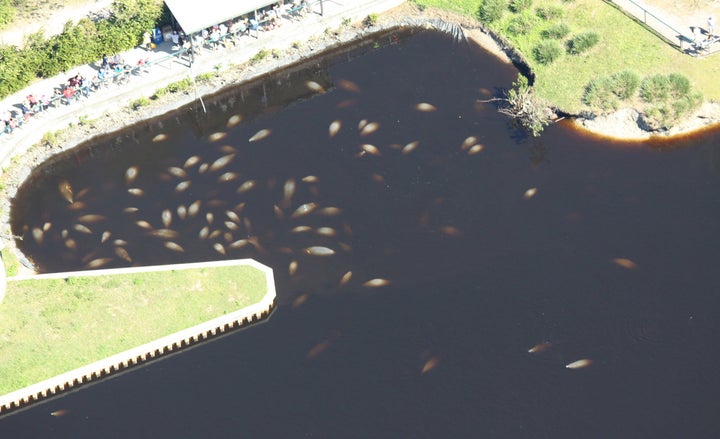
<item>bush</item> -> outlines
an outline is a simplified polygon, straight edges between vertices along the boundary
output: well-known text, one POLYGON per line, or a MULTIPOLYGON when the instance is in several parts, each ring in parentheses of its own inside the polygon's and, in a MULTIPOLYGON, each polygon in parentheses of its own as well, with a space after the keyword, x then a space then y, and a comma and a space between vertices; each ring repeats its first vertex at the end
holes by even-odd
POLYGON ((540 18, 547 21, 564 17, 564 11, 561 7, 557 6, 543 6, 536 9, 536 15, 540 18))
POLYGON ((643 100, 648 103, 654 103, 663 102, 668 99, 670 87, 670 84, 667 76, 659 74, 646 77, 642 82, 640 88, 640 95, 643 100))
POLYGON ((645 78, 642 82, 640 88, 640 94, 643 100, 653 105, 647 108, 643 116, 643 120, 649 129, 664 129, 672 125, 682 118, 696 110, 702 103, 703 99, 701 94, 692 90, 692 86, 687 78, 680 74, 673 73, 668 75, 653 75, 645 78))
POLYGON ((45 133, 42 138, 42 142, 46 145, 52 146, 53 147, 58 145, 58 137, 57 132, 53 131, 50 131, 45 133))
POLYGON ((548 39, 555 39, 559 40, 564 38, 570 33, 570 29, 568 25, 564 23, 558 23, 549 27, 541 32, 541 37, 548 39))
POLYGON ((532 6, 532 0, 510 0, 510 10, 516 13, 519 13, 528 9, 532 6))
POLYGON ((573 55, 577 55, 585 52, 594 46, 598 43, 600 38, 598 34, 594 32, 587 32, 576 35, 568 42, 568 53, 573 55))
POLYGON ((692 88, 689 79, 683 75, 676 73, 672 73, 668 75, 668 80, 670 88, 671 93, 676 97, 681 97, 685 96, 689 94, 692 88))
POLYGON ((366 27, 371 27, 377 25, 378 21, 378 14, 374 13, 371 13, 365 18, 363 22, 366 27))
POLYGON ((16 10, 11 0, 0 0, 0 29, 11 23, 14 17, 16 10))
POLYGON ((614 92, 614 82, 610 77, 604 76, 593 80, 586 86, 583 98, 585 104, 594 109, 604 111, 611 111, 617 109, 619 105, 618 97, 614 92))
POLYGON ((634 72, 625 70, 615 74, 611 78, 613 85, 613 93, 621 99, 626 100, 632 98, 638 90, 640 83, 639 75, 634 72))
POLYGON ((515 35, 523 35, 527 34, 532 30, 535 25, 535 16, 528 14, 524 13, 514 17, 509 21, 507 29, 508 33, 515 35))
POLYGON ((195 78, 197 82, 201 82, 202 83, 207 82, 214 78, 218 77, 218 73, 216 72, 206 72, 204 73, 198 74, 195 78))
POLYGON ((478 10, 477 14, 480 21, 484 23, 491 23, 497 21, 501 18, 508 7, 508 0, 483 0, 478 10))
POLYGON ((192 88, 193 84, 192 79, 188 78, 181 79, 183 80, 170 83, 166 88, 168 93, 176 93, 188 90, 192 88))
POLYGON ((547 41, 543 41, 536 46, 533 50, 533 55, 536 61, 540 63, 545 65, 550 64, 560 57, 564 51, 558 42, 551 40, 547 41))
POLYGON ((150 100, 148 98, 144 97, 140 97, 131 103, 131 107, 133 110, 137 110, 142 107, 146 106, 150 104, 150 100))
POLYGON ((250 59, 250 63, 253 64, 257 63, 268 57, 270 55, 270 51, 269 51, 265 49, 261 49, 250 59))

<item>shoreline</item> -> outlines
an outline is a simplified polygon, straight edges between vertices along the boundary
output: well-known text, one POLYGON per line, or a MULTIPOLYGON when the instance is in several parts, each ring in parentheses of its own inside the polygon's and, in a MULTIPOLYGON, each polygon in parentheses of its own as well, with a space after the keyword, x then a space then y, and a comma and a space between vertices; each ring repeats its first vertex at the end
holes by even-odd
MULTIPOLYGON (((218 336, 261 322, 269 318, 276 306, 277 297, 273 273, 272 269, 252 259, 233 259, 220 261, 106 269, 102 270, 56 273, 31 276, 20 276, 7 280, 13 282, 40 280, 47 281, 90 278, 97 277, 125 276, 140 273, 156 273, 203 269, 236 269, 240 267, 246 267, 255 271, 263 278, 264 293, 253 302, 229 312, 216 314, 208 319, 160 336, 151 340, 98 359, 93 359, 87 363, 34 383, 0 395, 0 416, 54 396, 156 359, 164 357, 218 336)), ((69 353, 73 355, 78 354, 71 349, 69 353)))
MULTIPOLYGON (((307 61, 319 54, 363 39, 368 36, 394 27, 417 26, 432 27, 431 21, 439 21, 460 26, 466 37, 503 62, 512 63, 521 72, 532 78, 534 74, 522 57, 503 37, 492 32, 479 22, 455 13, 435 8, 421 9, 408 1, 381 13, 379 23, 368 29, 358 22, 348 25, 341 25, 335 29, 316 30, 311 38, 298 47, 286 40, 284 49, 272 49, 272 55, 255 64, 247 58, 237 65, 225 62, 225 68, 211 70, 212 75, 205 83, 198 84, 197 93, 167 94, 138 109, 131 109, 128 104, 137 97, 129 93, 123 96, 123 101, 117 111, 102 114, 88 121, 68 122, 66 117, 49 124, 42 130, 47 133, 60 131, 55 147, 42 141, 19 148, 18 153, 12 156, 7 169, 3 169, 0 182, 3 196, 0 221, 3 233, 10 234, 9 221, 10 201, 33 168, 48 159, 93 138, 109 134, 123 127, 156 117, 196 101, 198 96, 208 96, 230 87, 255 80, 282 68, 307 61)), ((609 114, 588 118, 573 114, 566 115, 573 127, 584 134, 614 141, 641 143, 652 140, 667 141, 717 128, 720 124, 720 104, 706 101, 698 112, 672 129, 662 132, 644 131, 638 122, 638 111, 632 108, 625 108, 609 114)), ((155 84, 137 84, 141 95, 148 96, 148 87, 155 84)), ((76 108, 71 116, 82 118, 87 109, 76 108)), ((14 241, 6 241, 16 251, 14 241)), ((207 69, 194 74, 208 73, 207 69)))

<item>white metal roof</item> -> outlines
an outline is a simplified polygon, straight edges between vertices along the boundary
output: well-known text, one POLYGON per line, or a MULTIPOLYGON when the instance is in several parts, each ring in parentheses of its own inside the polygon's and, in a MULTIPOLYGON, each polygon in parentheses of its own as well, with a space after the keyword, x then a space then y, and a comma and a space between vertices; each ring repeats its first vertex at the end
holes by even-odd
POLYGON ((279 0, 164 0, 166 4, 179 24, 186 34, 192 34, 206 28, 246 14, 277 2, 279 0))

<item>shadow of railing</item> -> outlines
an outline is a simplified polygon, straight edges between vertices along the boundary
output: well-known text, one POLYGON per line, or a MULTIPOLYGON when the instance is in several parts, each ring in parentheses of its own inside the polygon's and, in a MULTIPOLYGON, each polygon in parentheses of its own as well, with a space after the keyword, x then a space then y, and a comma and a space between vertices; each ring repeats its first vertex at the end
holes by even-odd
POLYGON ((674 26, 664 21, 648 10, 641 5, 632 0, 603 0, 608 4, 614 7, 641 25, 674 48, 684 53, 688 53, 689 50, 693 49, 693 40, 688 36, 674 26))

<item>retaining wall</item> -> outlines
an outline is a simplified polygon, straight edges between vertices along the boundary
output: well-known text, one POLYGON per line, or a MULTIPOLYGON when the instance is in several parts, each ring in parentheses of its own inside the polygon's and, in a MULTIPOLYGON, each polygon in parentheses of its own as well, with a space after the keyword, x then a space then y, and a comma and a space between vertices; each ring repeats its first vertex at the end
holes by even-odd
POLYGON ((139 267, 38 275, 8 278, 8 281, 31 279, 46 279, 85 276, 94 276, 143 272, 206 268, 237 265, 247 265, 257 268, 265 273, 267 289, 265 296, 257 303, 236 311, 183 330, 90 364, 7 394, 0 397, 0 415, 121 371, 164 355, 175 352, 186 347, 237 328, 261 321, 269 316, 275 306, 276 293, 272 269, 251 259, 233 260, 144 267, 139 267))

